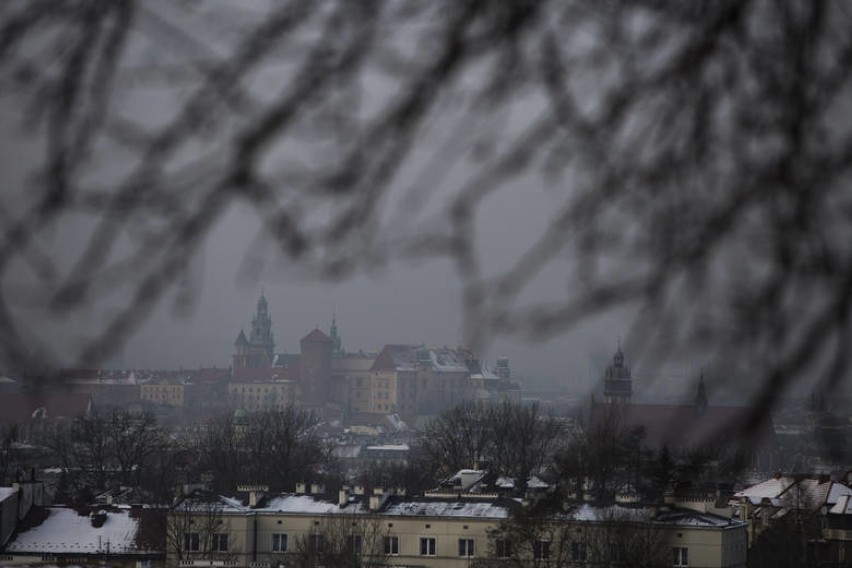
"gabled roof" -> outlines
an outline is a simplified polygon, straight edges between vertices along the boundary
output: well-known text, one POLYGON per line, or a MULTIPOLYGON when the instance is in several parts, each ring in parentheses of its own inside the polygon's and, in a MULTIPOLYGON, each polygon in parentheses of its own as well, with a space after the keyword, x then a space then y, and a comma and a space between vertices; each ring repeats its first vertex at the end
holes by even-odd
POLYGON ((769 499, 774 505, 794 509, 816 509, 824 505, 830 506, 836 504, 844 497, 852 496, 852 489, 843 484, 826 479, 797 476, 777 476, 771 479, 753 485, 739 492, 735 493, 734 498, 744 499, 756 505, 761 503, 765 499, 769 499))
POLYGON ((470 362, 472 358, 469 352, 462 349, 453 349, 448 347, 434 348, 428 348, 407 344, 386 344, 378 355, 371 368, 371 372, 390 371, 404 371, 413 370, 421 365, 425 365, 434 371, 444 373, 463 373, 468 375, 471 371, 470 362))
POLYGON ((110 554, 133 555, 162 554, 165 550, 165 511, 152 509, 108 508, 95 511, 105 514, 101 522, 93 522, 89 509, 74 509, 66 507, 50 507, 46 508, 34 508, 22 524, 22 528, 13 537, 5 547, 5 552, 16 553, 94 555, 110 554))
POLYGON ((300 340, 303 343, 309 343, 329 342, 333 341, 323 332, 318 328, 316 328, 300 340))
POLYGON ((842 495, 838 500, 836 504, 829 510, 829 514, 848 515, 852 516, 852 495, 842 495))
POLYGON ((416 346, 403 344, 386 344, 376 358, 370 370, 371 372, 394 371, 404 369, 413 369, 416 363, 416 346))

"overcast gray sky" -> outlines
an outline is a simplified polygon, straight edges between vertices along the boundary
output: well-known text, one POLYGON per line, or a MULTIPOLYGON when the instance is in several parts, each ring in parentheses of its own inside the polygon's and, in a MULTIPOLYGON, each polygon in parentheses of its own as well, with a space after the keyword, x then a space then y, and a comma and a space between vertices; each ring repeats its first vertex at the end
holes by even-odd
MULTIPOLYGON (((733 382, 752 365, 770 374, 779 354, 798 341, 801 318, 831 313, 830 294, 802 294, 797 278, 811 279, 809 243, 830 219, 847 229, 830 197, 807 208, 810 187, 794 174, 777 179, 780 164, 812 166, 834 158, 829 144, 806 128, 786 128, 784 112, 754 102, 778 95, 778 108, 797 118, 798 75, 787 92, 775 90, 770 65, 787 81, 791 76, 770 50, 788 46, 757 28, 737 28, 736 18, 794 17, 758 2, 741 12, 724 6, 700 11, 619 5, 542 3, 541 13, 508 3, 492 10, 466 10, 464 4, 386 4, 378 14, 348 3, 283 4, 150 1, 138 4, 106 106, 96 72, 77 74, 69 53, 89 53, 87 19, 62 19, 26 31, 2 78, 10 88, 0 110, 0 166, 3 170, 3 221, 21 218, 22 209, 51 203, 55 182, 72 183, 77 201, 41 226, 34 207, 32 239, 4 266, 1 306, 60 362, 99 357, 115 367, 187 367, 228 364, 238 329, 248 326, 261 289, 269 299, 279 351, 297 351, 299 338, 336 315, 348 350, 376 351, 389 342, 453 345, 479 339, 486 360, 507 354, 517 377, 577 387, 600 375, 620 337, 644 377, 680 376, 682 391, 690 392, 699 369, 711 359, 737 368, 723 371, 733 382), (494 333, 497 327, 545 336, 546 341, 524 341, 494 333), (811 153, 776 141, 804 131, 811 153), (341 269, 355 273, 320 283, 309 271, 341 269), (659 350, 643 359, 634 341, 648 338, 659 350), (630 327, 639 302, 651 306, 639 329, 630 327), (46 92, 43 121, 24 120, 46 92), (45 149, 54 149, 52 169, 38 171, 45 149), (104 130, 85 128, 107 108, 104 130), (56 300, 72 309, 65 315, 46 308, 56 300), (124 339, 118 353, 110 353, 112 336, 124 339), (66 154, 80 171, 60 167, 66 154), (774 284, 789 286, 790 303, 774 284), (789 248, 802 266, 784 259, 789 248), (85 146, 87 131, 102 134, 85 146), (801 307, 805 296, 822 307, 801 307), (161 298, 158 279, 170 284, 161 298)), ((804 340, 790 364, 799 379, 819 363, 818 352, 804 340)), ((98 11, 100 31, 121 30, 119 8, 98 11)), ((840 274, 826 261, 814 289, 830 290, 840 274)), ((839 48, 848 38, 826 18, 826 49, 839 48)), ((845 247, 829 241, 828 254, 842 255, 845 247)), ((24 350, 4 341, 7 355, 24 350)), ((790 21, 791 42, 802 21, 790 21)), ((811 336, 824 336, 816 318, 811 336)), ((827 66, 823 85, 835 85, 827 66)))

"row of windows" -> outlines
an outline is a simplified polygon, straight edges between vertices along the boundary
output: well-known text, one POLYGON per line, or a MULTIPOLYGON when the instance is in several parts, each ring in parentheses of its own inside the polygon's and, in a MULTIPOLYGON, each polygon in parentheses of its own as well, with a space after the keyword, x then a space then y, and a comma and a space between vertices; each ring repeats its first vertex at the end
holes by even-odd
MULTIPOLYGON (((433 537, 419 537, 419 555, 424 556, 437 556, 437 539, 433 537)), ((533 557, 538 560, 549 560, 551 555, 551 542, 544 540, 538 540, 533 543, 533 557)), ((276 553, 287 553, 289 544, 288 534, 284 533, 271 534, 271 550, 276 553)), ((689 567, 687 547, 672 547, 672 566, 678 568, 689 567)), ((227 552, 229 545, 228 533, 214 533, 211 537, 211 552, 227 552)), ((571 561, 580 562, 588 561, 588 548, 585 542, 572 542, 571 547, 571 561)), ((458 557, 475 557, 475 541, 471 538, 459 538, 458 543, 458 557)), ((512 556, 513 548, 511 540, 499 539, 495 541, 495 553, 498 558, 507 558, 512 556)), ((383 552, 387 555, 399 555, 399 536, 384 536, 383 541, 383 552)), ((201 543, 199 533, 185 533, 184 538, 184 550, 191 552, 199 552, 201 543)), ((308 549, 314 553, 322 553, 325 544, 323 535, 311 534, 308 538, 308 549)), ((363 540, 361 535, 352 535, 347 538, 347 548, 357 555, 362 554, 363 540)), ((616 545, 610 552, 612 560, 622 560, 622 552, 616 545)))
MULTIPOLYGON (((288 552, 289 542, 288 534, 284 533, 271 534, 271 550, 276 553, 288 552)), ((435 537, 420 537, 419 542, 419 550, 421 556, 435 556, 437 549, 437 541, 435 537)), ((475 553, 475 539, 463 538, 458 540, 458 557, 473 557, 475 553)), ((399 536, 384 536, 383 541, 383 552, 387 555, 399 555, 399 536)), ((323 551, 325 544, 323 535, 311 534, 308 538, 308 548, 313 553, 319 553, 323 551)), ((355 555, 361 555, 363 546, 363 540, 361 535, 352 535, 347 538, 347 546, 355 555)), ((217 535, 225 537, 224 548, 216 548, 217 542, 220 547, 222 542, 216 540, 214 534, 214 551, 227 551, 227 535, 217 535)), ((189 533, 187 537, 192 537, 195 548, 187 548, 187 550, 198 551, 198 533, 189 533)))
MULTIPOLYGON (((214 552, 227 552, 229 548, 229 537, 228 533, 215 533, 211 535, 211 545, 210 550, 214 552)), ((184 533, 184 551, 197 552, 201 550, 201 541, 199 533, 184 533)))

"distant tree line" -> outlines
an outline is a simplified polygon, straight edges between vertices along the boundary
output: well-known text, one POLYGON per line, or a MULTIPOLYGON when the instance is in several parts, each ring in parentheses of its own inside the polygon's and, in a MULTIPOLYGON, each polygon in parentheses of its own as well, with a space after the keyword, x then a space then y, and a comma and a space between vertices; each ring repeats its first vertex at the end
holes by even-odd
POLYGON ((329 466, 330 456, 327 445, 316 435, 319 419, 312 411, 291 406, 280 412, 260 412, 236 417, 230 411, 190 429, 170 435, 153 414, 145 412, 138 414, 120 410, 79 416, 66 428, 59 428, 48 442, 49 451, 62 470, 57 497, 62 500, 87 501, 100 492, 121 487, 137 488, 158 502, 171 502, 181 484, 204 480, 214 491, 231 492, 241 483, 264 483, 274 490, 292 490, 296 482, 318 475, 329 466))

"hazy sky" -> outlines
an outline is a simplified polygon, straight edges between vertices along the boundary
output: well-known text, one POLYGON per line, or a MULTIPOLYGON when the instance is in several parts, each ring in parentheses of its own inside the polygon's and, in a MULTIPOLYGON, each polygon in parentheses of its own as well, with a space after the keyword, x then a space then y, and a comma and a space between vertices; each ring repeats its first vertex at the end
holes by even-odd
MULTIPOLYGON (((335 313, 346 350, 378 351, 385 343, 400 342, 455 346, 462 341, 460 284, 448 261, 400 262, 336 283, 320 283, 294 271, 272 246, 266 246, 256 211, 237 202, 215 225, 189 269, 189 283, 183 290, 192 301, 176 306, 177 291, 171 290, 106 365, 125 368, 166 368, 229 365, 237 332, 249 326, 259 293, 264 289, 269 302, 278 352, 298 352, 300 338, 317 326, 326 331, 335 313), (259 258, 266 265, 260 273, 247 275, 243 268, 259 258)), ((618 343, 631 330, 627 311, 588 320, 569 332, 539 343, 499 337, 486 346, 485 358, 492 364, 498 355, 508 355, 516 378, 577 388, 588 386, 590 377, 599 377, 618 343)), ((564 198, 564 188, 548 184, 537 171, 517 178, 485 203, 477 214, 477 242, 485 276, 506 270, 543 230, 564 198)), ((85 309, 64 318, 42 320, 45 299, 29 295, 25 285, 17 289, 10 290, 20 298, 18 317, 38 322, 33 328, 59 357, 80 348, 90 331, 104 325, 115 306, 127 300, 124 296, 105 293, 85 309)), ((0 111, 0 165, 4 173, 4 194, 27 200, 27 192, 39 184, 33 173, 45 140, 31 137, 22 122, 23 102, 7 96, 0 111)), ((445 124, 437 122, 420 138, 407 170, 400 175, 404 183, 414 179, 438 197, 471 175, 471 167, 449 167, 432 159, 446 141, 444 135, 459 124, 458 109, 450 105, 443 109, 445 124)), ((116 106, 156 125, 174 106, 160 89, 139 89, 131 84, 117 91, 116 106)), ((39 244, 62 265, 77 257, 90 229, 86 218, 65 219, 39 244)), ((526 294, 540 298, 560 298, 571 281, 558 260, 533 281, 526 294)), ((131 47, 129 59, 135 66, 172 64, 168 34, 158 37, 164 45, 151 41, 131 47)), ((542 105, 541 99, 522 97, 499 118, 500 128, 514 129, 529 122, 542 105)), ((195 46, 181 37, 181 48, 192 56, 205 44, 216 51, 228 38, 212 26, 195 46)), ((279 82, 286 76, 286 63, 262 72, 253 85, 262 94, 266 81, 279 82)), ((290 147, 273 157, 321 162, 322 155, 290 147)), ((111 179, 113 165, 108 161, 98 164, 100 181, 111 179)), ((180 99, 180 82, 164 89, 180 99)), ((170 6, 164 2, 161 14, 168 21, 170 6)), ((405 224, 405 208, 395 210, 405 224)), ((132 266, 123 276, 133 279, 132 266)), ((628 350, 628 361, 636 360, 628 350)), ((464 80, 475 82, 475 75, 464 80)))

